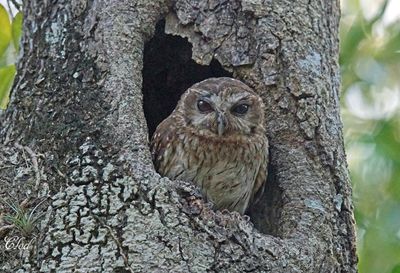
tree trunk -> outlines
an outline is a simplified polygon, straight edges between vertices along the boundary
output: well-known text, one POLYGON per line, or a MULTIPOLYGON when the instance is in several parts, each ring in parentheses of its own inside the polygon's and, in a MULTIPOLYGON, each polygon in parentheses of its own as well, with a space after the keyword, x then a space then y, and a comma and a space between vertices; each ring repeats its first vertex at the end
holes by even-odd
POLYGON ((9 108, 0 115, 1 154, 0 158, 1 198, 8 199, 6 191, 20 201, 29 193, 35 205, 44 196, 51 197, 36 234, 35 246, 26 250, 2 251, 1 272, 316 272, 356 272, 355 237, 351 191, 345 157, 339 112, 338 24, 339 18, 339 1, 205 0, 149 1, 108 0, 24 1, 24 32, 21 44, 22 52, 9 108), (203 203, 192 184, 160 178, 152 165, 148 144, 149 135, 160 121, 168 115, 182 92, 193 83, 206 77, 230 75, 245 82, 261 95, 267 107, 267 132, 270 144, 270 160, 268 184, 260 206, 251 209, 250 220, 235 213, 213 211, 203 203))

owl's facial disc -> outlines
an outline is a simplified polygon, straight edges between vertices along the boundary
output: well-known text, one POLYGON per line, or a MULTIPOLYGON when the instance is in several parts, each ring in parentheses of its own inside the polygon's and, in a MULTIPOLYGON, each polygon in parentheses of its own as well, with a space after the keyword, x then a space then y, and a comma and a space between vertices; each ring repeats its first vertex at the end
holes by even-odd
POLYGON ((199 84, 188 90, 181 101, 179 108, 182 112, 186 125, 190 127, 200 134, 213 134, 220 137, 227 137, 241 135, 249 135, 261 132, 263 121, 263 109, 262 100, 254 93, 245 86, 232 86, 229 79, 222 86, 210 86, 199 84))
MULTIPOLYGON (((205 115, 212 114, 212 112, 215 112, 215 121, 217 129, 218 135, 222 136, 225 130, 226 124, 226 118, 224 114, 219 108, 214 101, 210 96, 201 96, 197 102, 197 107, 200 113, 205 115)), ((209 121, 208 124, 210 124, 209 121)))
POLYGON ((243 119, 242 122, 246 120, 246 115, 250 109, 252 104, 249 100, 248 96, 242 94, 238 95, 234 95, 227 97, 221 92, 220 94, 206 93, 200 94, 197 100, 197 106, 198 114, 195 122, 199 128, 207 129, 216 134, 222 136, 229 131, 232 133, 236 130, 235 119, 243 119))

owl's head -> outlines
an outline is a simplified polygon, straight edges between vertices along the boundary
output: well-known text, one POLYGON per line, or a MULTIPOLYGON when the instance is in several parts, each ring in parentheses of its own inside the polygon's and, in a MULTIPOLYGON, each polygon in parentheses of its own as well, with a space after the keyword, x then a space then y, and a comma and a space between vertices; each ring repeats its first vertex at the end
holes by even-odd
POLYGON ((186 91, 182 96, 178 104, 177 111, 181 113, 187 126, 191 127, 201 134, 213 134, 221 136, 238 135, 248 135, 263 132, 264 124, 264 105, 261 98, 249 87, 243 83, 232 78, 220 77, 222 78, 211 78, 195 84, 186 91))

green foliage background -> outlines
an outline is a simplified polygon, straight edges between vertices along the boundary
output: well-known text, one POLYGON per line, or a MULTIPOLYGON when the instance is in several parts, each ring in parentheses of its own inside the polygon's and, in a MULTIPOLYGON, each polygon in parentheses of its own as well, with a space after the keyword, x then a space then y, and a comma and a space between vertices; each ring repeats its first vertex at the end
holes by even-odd
POLYGON ((342 73, 342 116, 344 123, 345 144, 353 187, 353 197, 357 224, 358 240, 359 269, 361 273, 400 273, 400 21, 387 25, 383 23, 383 17, 388 7, 388 1, 381 1, 381 5, 372 18, 367 18, 362 11, 359 0, 348 0, 343 2, 341 25, 341 47, 340 62, 342 73))
MULTIPOLYGON (((381 24, 389 1, 383 1, 375 16, 367 18, 362 11, 359 0, 344 0, 343 5, 341 27, 341 47, 340 62, 342 73, 342 114, 346 148, 353 187, 353 194, 358 232, 359 269, 361 273, 400 273, 400 21, 387 25, 381 24)), ((0 5, 0 109, 7 106, 9 93, 15 73, 15 67, 22 24, 22 16, 20 12, 11 20, 5 8, 0 5)))
POLYGON ((16 71, 15 67, 15 63, 17 56, 19 48, 19 42, 21 34, 22 26, 22 15, 19 11, 13 18, 10 18, 8 13, 4 6, 0 4, 0 109, 5 109, 9 101, 9 94, 14 78, 16 71))

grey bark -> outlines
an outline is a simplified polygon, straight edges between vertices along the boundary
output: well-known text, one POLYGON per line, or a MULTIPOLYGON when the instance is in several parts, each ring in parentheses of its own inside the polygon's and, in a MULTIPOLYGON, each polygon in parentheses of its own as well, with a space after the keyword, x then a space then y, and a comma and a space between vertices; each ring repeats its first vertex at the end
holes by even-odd
POLYGON ((339 107, 338 25, 339 15, 339 1, 205 0, 74 1, 24 1, 24 33, 21 45, 22 51, 10 106, 0 117, 1 162, 10 168, 0 169, 0 175, 3 179, 1 197, 5 198, 5 188, 20 199, 28 191, 34 198, 50 196, 51 200, 37 235, 35 247, 12 255, 3 251, 2 272, 140 272, 356 272, 355 236, 351 192, 343 145, 339 107), (188 38, 193 47, 193 60, 206 66, 214 58, 235 76, 254 88, 263 98, 267 106, 267 128, 270 145, 270 175, 262 206, 252 209, 251 219, 230 213, 210 210, 190 184, 161 178, 154 170, 149 152, 146 122, 143 112, 141 89, 144 45, 152 36, 157 22, 166 17, 166 32, 188 38), (31 154, 22 152, 24 148, 32 150, 31 154), (23 170, 25 178, 17 177, 23 170))

